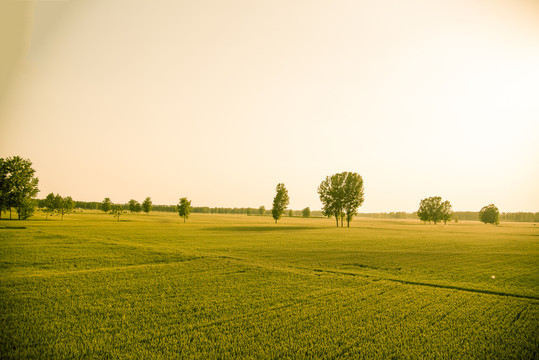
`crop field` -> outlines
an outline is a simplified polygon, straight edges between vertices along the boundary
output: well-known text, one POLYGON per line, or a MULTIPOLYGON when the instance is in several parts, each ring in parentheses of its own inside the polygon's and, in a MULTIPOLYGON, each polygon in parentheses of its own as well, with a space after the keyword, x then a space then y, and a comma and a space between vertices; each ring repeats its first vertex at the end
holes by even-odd
POLYGON ((284 218, 276 225, 270 217, 194 214, 185 224, 176 214, 124 215, 119 222, 104 213, 82 213, 50 218, 46 221, 39 215, 27 221, 0 221, 0 358, 30 358, 235 359, 538 359, 539 355, 539 226, 529 223, 503 223, 498 227, 473 221, 429 226, 412 220, 400 221, 355 219, 349 229, 334 227, 334 220, 313 218, 284 218))

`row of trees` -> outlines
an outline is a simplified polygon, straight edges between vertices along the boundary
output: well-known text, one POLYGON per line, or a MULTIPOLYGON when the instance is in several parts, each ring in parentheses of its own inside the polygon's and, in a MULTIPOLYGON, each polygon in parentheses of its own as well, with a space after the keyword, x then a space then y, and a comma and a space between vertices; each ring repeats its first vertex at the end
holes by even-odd
POLYGON ((70 196, 64 197, 60 196, 60 194, 49 193, 45 199, 43 207, 43 211, 45 212, 47 221, 48 215, 55 213, 61 214, 61 220, 63 220, 64 214, 67 214, 74 210, 75 203, 70 196))
MULTIPOLYGON (((417 215, 421 221, 428 222, 432 222, 435 224, 443 221, 444 225, 454 217, 451 205, 449 201, 443 201, 439 195, 421 200, 417 215)), ((490 204, 483 207, 479 212, 479 220, 485 223, 489 223, 497 225, 499 224, 499 209, 494 204, 490 204)), ((457 222, 458 218, 455 219, 457 222)))

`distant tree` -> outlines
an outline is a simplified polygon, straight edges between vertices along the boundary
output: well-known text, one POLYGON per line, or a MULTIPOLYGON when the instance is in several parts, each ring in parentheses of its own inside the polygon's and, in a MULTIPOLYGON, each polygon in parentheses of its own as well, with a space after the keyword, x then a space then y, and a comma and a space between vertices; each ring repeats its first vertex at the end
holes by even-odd
POLYGON ((302 216, 305 217, 310 217, 311 215, 311 211, 309 207, 307 207, 302 210, 302 216))
POLYGON ((53 192, 49 193, 45 199, 44 204, 44 211, 46 215, 46 221, 48 216, 48 215, 54 213, 52 212, 56 211, 55 202, 55 196, 53 192))
POLYGON ((258 209, 258 214, 261 216, 265 215, 265 213, 266 211, 264 206, 260 206, 258 209))
MULTIPOLYGON (((24 212, 22 208, 24 199, 32 199, 38 192, 38 178, 34 176, 35 171, 30 160, 17 156, 4 159, 0 159, 0 218, 2 210, 9 210, 11 220, 11 208, 16 207, 20 219, 24 212)), ((28 202, 27 203, 23 206, 27 206, 28 202)))
POLYGON ((252 214, 252 210, 251 208, 247 208, 245 211, 246 215, 251 216, 252 214))
POLYGON ((152 202, 150 197, 147 197, 142 204, 142 208, 145 213, 149 214, 149 213, 152 209, 152 202))
POLYGON ((417 214, 420 219, 425 222, 431 222, 431 221, 435 224, 441 221, 445 222, 444 224, 451 220, 452 216, 452 208, 451 204, 447 201, 442 202, 442 198, 438 196, 426 198, 421 200, 419 208, 417 214))
POLYGON ((65 214, 67 214, 73 211, 75 203, 74 202, 70 196, 68 196, 64 198, 57 194, 54 199, 54 203, 55 209, 61 216, 61 220, 63 220, 64 213, 65 214))
POLYGON ((112 206, 112 213, 115 218, 117 218, 118 223, 121 215, 125 213, 125 210, 123 205, 121 204, 115 204, 113 205, 112 206))
POLYGON ((177 206, 177 210, 180 216, 184 218, 184 224, 186 220, 189 216, 191 212, 191 201, 189 201, 186 197, 182 197, 184 198, 181 198, 177 206))
POLYGON ((293 217, 294 215, 294 213, 292 209, 290 209, 288 213, 288 214, 289 217, 293 217))
POLYGON ((108 197, 104 199, 102 203, 102 209, 104 212, 108 212, 111 211, 112 207, 112 203, 110 199, 108 197))
POLYGON ((286 208, 289 204, 289 200, 288 192, 283 183, 279 183, 276 187, 276 196, 274 197, 272 209, 272 215, 276 223, 282 216, 286 208))
POLYGON ((480 221, 486 224, 488 223, 498 225, 499 223, 499 209, 493 204, 488 204, 490 205, 485 206, 480 210, 479 215, 480 221))
POLYGON ((140 203, 137 201, 133 199, 130 199, 128 203, 128 208, 131 213, 137 212, 141 212, 142 209, 140 203))
POLYGON ((339 217, 341 220, 341 227, 343 227, 344 218, 346 217, 348 226, 353 217, 357 212, 357 208, 362 204, 364 200, 363 179, 358 173, 344 172, 335 174, 331 176, 327 176, 325 180, 321 182, 318 191, 323 206, 322 211, 324 215, 330 217, 335 216, 337 228, 339 224, 339 217))
POLYGON ((22 202, 17 209, 18 214, 20 219, 25 220, 32 216, 34 214, 36 205, 36 200, 31 198, 25 197, 22 202))

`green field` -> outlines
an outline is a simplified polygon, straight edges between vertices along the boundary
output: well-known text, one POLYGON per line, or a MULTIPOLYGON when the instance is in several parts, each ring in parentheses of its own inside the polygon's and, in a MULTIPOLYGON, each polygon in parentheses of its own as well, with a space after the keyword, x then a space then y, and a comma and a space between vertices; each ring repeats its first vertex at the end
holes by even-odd
POLYGON ((349 229, 334 228, 334 220, 322 219, 284 218, 276 226, 270 217, 195 214, 185 223, 175 214, 126 215, 117 223, 110 214, 68 214, 62 222, 57 216, 44 222, 39 215, 28 221, 0 221, 0 358, 82 358, 313 359, 317 358, 384 359, 539 359, 539 227, 529 223, 503 223, 498 227, 471 221, 432 226, 413 221, 354 220, 349 229))

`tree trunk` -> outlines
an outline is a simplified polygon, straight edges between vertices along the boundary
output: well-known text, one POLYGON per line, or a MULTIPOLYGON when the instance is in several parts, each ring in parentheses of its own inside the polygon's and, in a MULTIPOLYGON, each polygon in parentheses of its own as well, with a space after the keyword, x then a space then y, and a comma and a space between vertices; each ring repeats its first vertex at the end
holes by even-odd
POLYGON ((12 209, 10 205, 10 220, 12 220, 12 209))
POLYGON ((186 219, 184 215, 184 224, 186 221, 186 219))
POLYGON ((64 213, 62 211, 61 216, 62 214, 61 219, 63 222, 63 217, 64 213))
POLYGON ((339 227, 338 217, 339 216, 335 215, 336 221, 336 226, 339 227))

